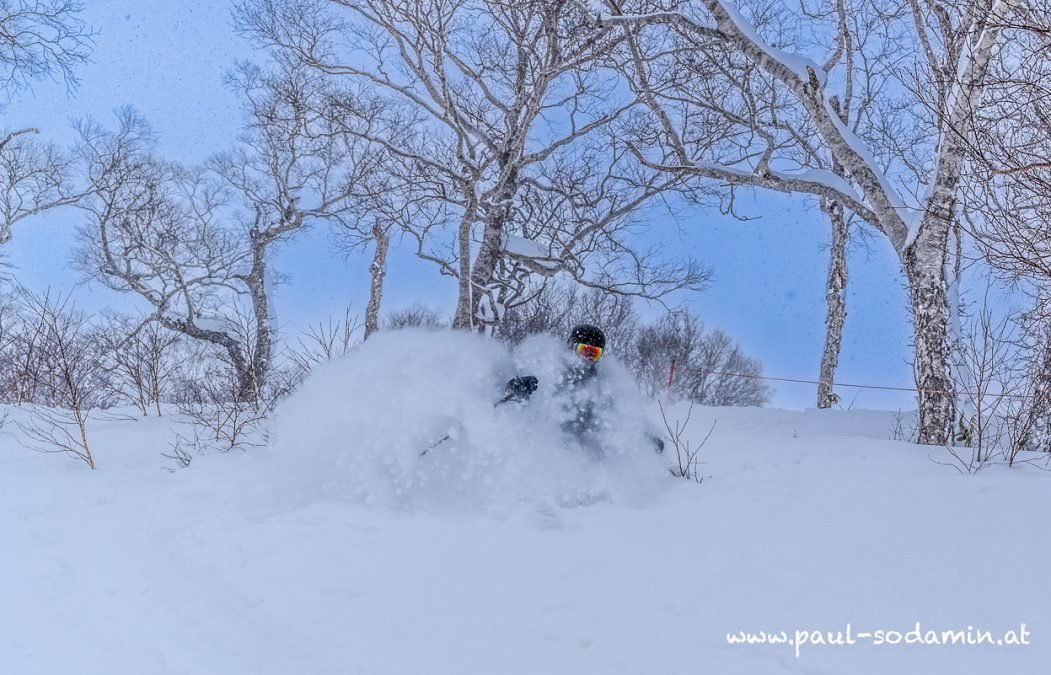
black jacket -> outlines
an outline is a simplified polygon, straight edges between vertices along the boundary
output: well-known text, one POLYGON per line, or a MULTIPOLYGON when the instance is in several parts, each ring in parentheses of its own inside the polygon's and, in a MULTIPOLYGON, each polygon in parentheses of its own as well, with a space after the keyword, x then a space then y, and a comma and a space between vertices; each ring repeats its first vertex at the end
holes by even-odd
MULTIPOLYGON (((595 363, 580 363, 567 368, 562 374, 556 386, 556 392, 564 398, 563 408, 566 414, 561 426, 566 431, 578 435, 594 432, 599 426, 599 418, 595 410, 600 404, 596 378, 598 371, 595 363)), ((505 389, 505 395, 497 404, 513 401, 526 402, 539 387, 539 380, 534 376, 519 376, 510 380, 505 389)))

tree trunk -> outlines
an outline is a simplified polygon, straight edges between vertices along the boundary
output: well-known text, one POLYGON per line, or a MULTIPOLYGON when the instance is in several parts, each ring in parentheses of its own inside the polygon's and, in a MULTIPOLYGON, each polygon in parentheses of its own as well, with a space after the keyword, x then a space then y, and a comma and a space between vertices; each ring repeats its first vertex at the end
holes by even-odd
POLYGON ((982 14, 974 25, 980 29, 975 40, 956 61, 956 80, 950 83, 940 121, 939 148, 930 199, 915 241, 904 250, 903 261, 909 284, 914 326, 915 356, 914 374, 919 396, 919 444, 946 445, 950 442, 955 412, 955 389, 950 367, 950 315, 948 277, 949 236, 954 223, 957 189, 974 122, 973 115, 978 106, 983 84, 1007 14, 1014 3, 1004 0, 975 5, 982 14))
POLYGON ((842 204, 835 201, 822 200, 823 210, 828 214, 832 227, 832 237, 826 291, 827 312, 825 341, 820 369, 817 402, 817 408, 830 408, 837 400, 833 387, 841 348, 842 334, 846 316, 845 293, 847 282, 846 251, 849 235, 848 227, 842 204))
POLYGON ((919 416, 918 442, 922 444, 948 445, 954 413, 954 387, 950 372, 949 313, 946 273, 950 221, 948 213, 941 213, 943 209, 933 208, 926 216, 915 241, 904 253, 904 266, 909 285, 910 299, 914 328, 914 377, 918 392, 919 416))
MULTIPOLYGON (((485 227, 479 252, 471 273, 471 284, 474 290, 471 306, 472 321, 477 322, 482 299, 488 291, 494 277, 497 265, 503 252, 504 236, 504 229, 511 218, 512 204, 517 191, 517 168, 504 168, 502 179, 494 193, 493 200, 486 210, 485 227)), ((494 318, 489 324, 494 325, 498 324, 500 319, 497 307, 493 306, 494 318)))
MULTIPOLYGON (((486 290, 491 282, 502 251, 502 241, 503 228, 507 219, 503 208, 499 208, 497 213, 491 214, 486 220, 481 243, 474 264, 467 266, 468 271, 464 271, 463 259, 469 252, 469 248, 461 253, 460 294, 453 326, 458 329, 471 329, 477 325, 479 309, 486 290)), ((461 234, 462 242, 465 234, 461 234)))
POLYGON ((173 319, 161 315, 156 318, 161 325, 170 330, 178 332, 195 339, 202 340, 218 346, 226 351, 229 363, 234 369, 237 380, 239 398, 243 398, 246 392, 250 392, 254 379, 243 346, 225 332, 203 329, 195 325, 190 319, 173 319))
POLYGON ((459 258, 458 284, 459 288, 457 307, 452 325, 453 329, 468 330, 473 326, 472 306, 474 306, 471 282, 471 232, 477 213, 477 201, 472 193, 469 197, 468 207, 462 217, 458 232, 459 258))
MULTIPOLYGON (((504 219, 500 217, 490 218, 486 224, 479 252, 471 274, 471 283, 475 291, 472 303, 471 313, 476 325, 479 323, 480 305, 494 277, 496 267, 502 252, 504 219)), ((493 321, 484 323, 494 325, 499 322, 498 314, 493 321)), ((497 307, 490 307, 493 312, 497 312, 497 307)))
POLYGON ((1029 376, 1038 382, 1035 390, 1036 394, 1033 400, 1027 403, 1033 407, 1033 414, 1042 421, 1042 430, 1036 432, 1043 435, 1037 437, 1036 446, 1045 453, 1051 453, 1051 325, 1047 325, 1048 319, 1041 319, 1045 324, 1040 346, 1041 356, 1038 369, 1029 376))
POLYGON ((387 233, 379 224, 375 224, 372 229, 372 234, 376 245, 373 261, 370 266, 371 283, 369 300, 365 315, 365 331, 364 336, 366 340, 379 329, 379 315, 381 306, 384 280, 386 267, 386 261, 389 245, 389 237, 387 233))
POLYGON ((253 351, 250 364, 241 378, 239 385, 241 397, 258 402, 258 396, 268 377, 272 351, 272 334, 268 291, 266 280, 266 258, 267 248, 272 240, 265 235, 259 236, 252 232, 252 267, 246 281, 249 288, 255 319, 255 334, 251 340, 253 344, 253 351))

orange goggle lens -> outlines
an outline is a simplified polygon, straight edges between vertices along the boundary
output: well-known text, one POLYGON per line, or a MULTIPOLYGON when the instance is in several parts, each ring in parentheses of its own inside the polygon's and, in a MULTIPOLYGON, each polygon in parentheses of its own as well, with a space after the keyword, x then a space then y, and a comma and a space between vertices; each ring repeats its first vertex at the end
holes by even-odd
POLYGON ((579 343, 575 345, 575 352, 582 357, 594 362, 599 360, 603 353, 603 348, 585 344, 579 343))

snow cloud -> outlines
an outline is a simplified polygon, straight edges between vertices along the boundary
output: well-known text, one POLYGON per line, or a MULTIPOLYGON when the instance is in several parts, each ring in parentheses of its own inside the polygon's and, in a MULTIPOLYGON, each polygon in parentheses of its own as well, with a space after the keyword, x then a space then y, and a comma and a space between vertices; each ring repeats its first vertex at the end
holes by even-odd
POLYGON ((595 502, 643 503, 658 494, 670 481, 664 459, 653 451, 655 427, 645 414, 647 407, 626 370, 612 357, 602 358, 592 394, 600 428, 582 439, 563 429, 574 413, 581 390, 559 386, 563 375, 577 359, 558 338, 543 336, 527 341, 511 354, 498 342, 475 335, 449 331, 404 330, 379 333, 345 358, 322 367, 278 410, 273 432, 275 494, 302 500, 345 499, 383 508, 505 513, 518 507, 549 508, 586 505, 595 502), (503 396, 505 383, 515 375, 536 375, 541 385, 528 402, 493 405, 503 396))

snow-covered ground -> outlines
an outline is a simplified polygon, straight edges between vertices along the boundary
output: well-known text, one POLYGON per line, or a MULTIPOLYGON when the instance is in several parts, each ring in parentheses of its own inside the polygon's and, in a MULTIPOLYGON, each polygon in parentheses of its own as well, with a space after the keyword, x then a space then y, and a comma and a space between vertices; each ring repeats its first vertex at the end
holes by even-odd
MULTIPOLYGON (((890 440, 895 413, 696 408, 688 429, 697 440, 718 420, 703 452, 703 485, 662 475, 661 459, 637 449, 635 431, 660 420, 656 405, 635 403, 649 419, 627 419, 611 438, 607 460, 581 459, 581 449, 554 442, 543 385, 555 362, 544 364, 542 342, 508 358, 481 342, 465 348, 445 341, 420 348, 411 338, 386 340, 320 373, 280 411, 271 448, 195 457, 189 469, 167 472, 170 418, 97 422, 92 430, 98 471, 63 456, 38 454, 17 445, 10 421, 0 439, 0 674, 131 674, 636 673, 1042 673, 1051 659, 1051 594, 1043 573, 1051 547, 1045 511, 1051 475, 1034 468, 990 468, 969 477, 931 461, 932 450, 890 440), (489 383, 535 364, 542 384, 536 400, 520 408, 491 408, 489 383), (904 644, 919 621, 922 639, 954 630, 976 641, 987 630, 994 642, 1011 630, 1030 645, 904 644), (733 645, 726 637, 739 632, 808 633, 802 645, 733 645), (418 457, 418 439, 455 432, 431 460, 418 457), (856 645, 818 645, 814 631, 845 639, 848 625, 856 645)), ((681 420, 687 411, 679 405, 668 416, 681 420)))

